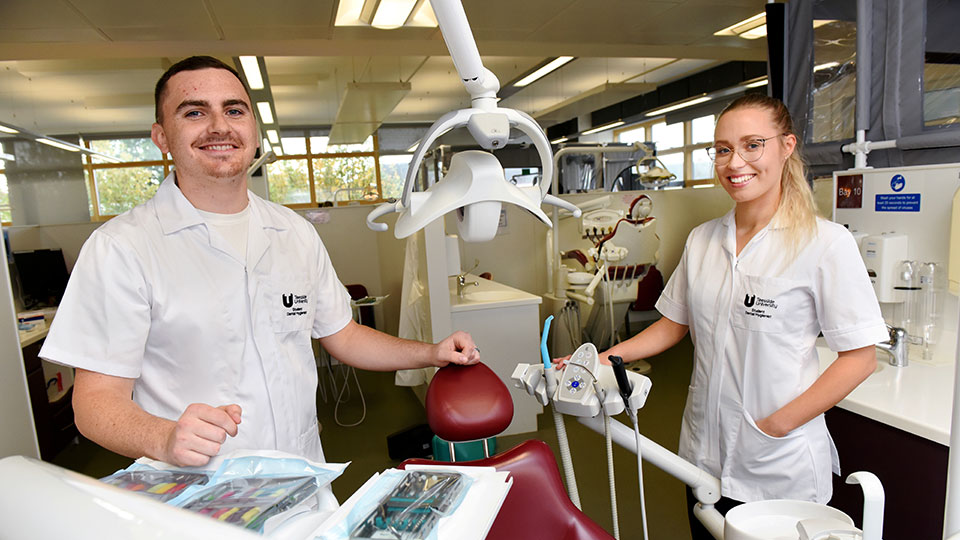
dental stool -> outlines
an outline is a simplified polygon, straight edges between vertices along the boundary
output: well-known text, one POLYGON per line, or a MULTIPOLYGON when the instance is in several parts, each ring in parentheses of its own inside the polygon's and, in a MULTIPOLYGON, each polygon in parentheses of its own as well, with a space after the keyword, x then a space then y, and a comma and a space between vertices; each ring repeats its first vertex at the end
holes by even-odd
MULTIPOLYGON (((502 453, 479 460, 460 462, 463 466, 484 466, 510 472, 513 484, 487 536, 489 540, 539 539, 548 540, 609 540, 611 536, 573 504, 566 493, 554 455, 548 445, 539 440, 528 440, 502 453)), ((450 365, 437 371, 428 389, 425 403, 429 425, 434 433, 444 440, 458 442, 485 440, 503 431, 510 423, 513 413, 513 402, 509 391, 497 375, 483 363, 468 366, 450 365)), ((401 469, 410 464, 448 465, 450 463, 421 459, 409 459, 400 464, 401 469)))

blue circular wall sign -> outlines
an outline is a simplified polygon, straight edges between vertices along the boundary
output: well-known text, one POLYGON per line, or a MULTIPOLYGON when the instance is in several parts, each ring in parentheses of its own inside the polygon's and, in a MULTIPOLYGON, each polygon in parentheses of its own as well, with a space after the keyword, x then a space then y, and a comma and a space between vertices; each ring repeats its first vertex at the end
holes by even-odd
POLYGON ((895 192, 899 192, 903 190, 905 186, 905 179, 903 175, 899 174, 893 176, 891 180, 890 185, 891 189, 895 192))

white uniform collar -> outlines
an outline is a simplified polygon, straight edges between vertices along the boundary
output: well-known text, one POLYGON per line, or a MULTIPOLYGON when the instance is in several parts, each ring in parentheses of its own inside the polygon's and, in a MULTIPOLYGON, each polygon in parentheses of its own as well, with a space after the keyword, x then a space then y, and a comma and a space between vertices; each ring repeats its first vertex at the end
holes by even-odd
MULTIPOLYGON (((720 223, 727 228, 727 232, 723 236, 723 247, 732 257, 737 257, 736 250, 737 241, 736 236, 735 209, 732 209, 720 219, 720 223)), ((748 246, 762 242, 768 231, 784 229, 787 227, 780 221, 779 213, 772 218, 770 222, 759 231, 753 237, 744 248, 738 256, 742 256, 746 253, 748 246)))
MULTIPOLYGON (((762 230, 775 230, 788 228, 787 226, 781 222, 779 212, 778 212, 762 230)), ((735 228, 735 207, 721 218, 721 224, 727 227, 735 228)))
MULTIPOLYGON (((186 198, 175 183, 175 171, 173 171, 162 182, 155 196, 157 216, 164 234, 171 234, 192 226, 206 223, 198 210, 186 198)), ((248 199, 251 210, 251 218, 255 223, 259 222, 263 228, 270 228, 284 231, 287 227, 283 220, 278 219, 279 215, 264 201, 248 191, 248 199)))

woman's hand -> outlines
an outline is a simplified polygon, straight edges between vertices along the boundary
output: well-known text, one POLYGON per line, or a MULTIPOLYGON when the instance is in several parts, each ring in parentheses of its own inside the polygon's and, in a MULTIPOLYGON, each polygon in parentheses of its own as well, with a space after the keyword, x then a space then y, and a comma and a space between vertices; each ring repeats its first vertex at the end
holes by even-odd
POLYGON ((790 429, 783 429, 783 427, 778 425, 775 418, 775 414, 774 414, 763 419, 756 421, 756 425, 761 431, 770 436, 776 438, 780 438, 785 436, 789 433, 790 429))
MULTIPOLYGON (((571 355, 568 355, 563 357, 553 359, 553 365, 556 370, 562 370, 565 366, 571 355)), ((609 351, 606 351, 597 355, 601 364, 607 365, 611 365, 611 362, 609 360, 609 351)))
POLYGON ((556 358, 552 360, 553 366, 557 371, 562 370, 565 366, 571 355, 567 355, 560 358, 556 358))

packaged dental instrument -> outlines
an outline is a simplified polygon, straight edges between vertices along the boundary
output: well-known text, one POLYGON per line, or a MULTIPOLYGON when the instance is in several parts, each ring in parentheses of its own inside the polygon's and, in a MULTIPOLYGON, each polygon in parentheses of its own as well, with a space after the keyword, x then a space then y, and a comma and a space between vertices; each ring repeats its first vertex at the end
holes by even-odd
POLYGON ((332 492, 326 487, 343 472, 347 464, 319 463, 279 451, 250 451, 240 450, 227 455, 214 457, 204 468, 186 469, 146 458, 139 459, 129 467, 101 480, 122 488, 145 493, 169 505, 183 508, 268 535, 281 525, 302 514, 310 513, 312 517, 307 521, 315 521, 333 512, 338 506, 332 492))
POLYGON ((311 476, 297 477, 255 477, 239 478, 219 483, 199 493, 183 504, 183 508, 224 522, 234 524, 252 530, 262 532, 266 522, 272 518, 305 503, 310 506, 309 499, 318 491, 317 479, 311 476))
POLYGON ((192 486, 202 486, 208 483, 210 479, 210 473, 202 471, 168 470, 159 470, 151 467, 135 464, 130 468, 119 471, 100 480, 108 484, 149 496, 161 502, 167 502, 182 494, 186 489, 192 486))
MULTIPOLYGON (((512 480, 508 472, 486 467, 428 464, 420 465, 408 464, 405 471, 390 469, 374 474, 323 523, 313 531, 313 536, 319 540, 336 540, 365 539, 370 537, 354 536, 355 530, 366 521, 397 486, 407 473, 414 472, 430 475, 456 473, 462 476, 463 487, 457 501, 450 504, 431 532, 422 530, 424 540, 435 540, 439 538, 454 538, 458 540, 483 540, 490 529, 512 484, 512 480)), ((385 537, 395 540, 399 537, 391 534, 385 537)))
POLYGON ((329 484, 342 473, 346 465, 340 464, 322 464, 283 454, 273 457, 257 454, 224 459, 211 478, 209 488, 171 502, 186 509, 252 530, 267 534, 289 519, 302 513, 316 511, 321 504, 319 489, 329 484))
POLYGON ((352 540, 382 539, 401 540, 423 540, 435 538, 439 520, 455 511, 466 494, 472 482, 468 476, 455 472, 390 470, 382 474, 353 509, 343 525, 349 533, 348 538, 352 540))

